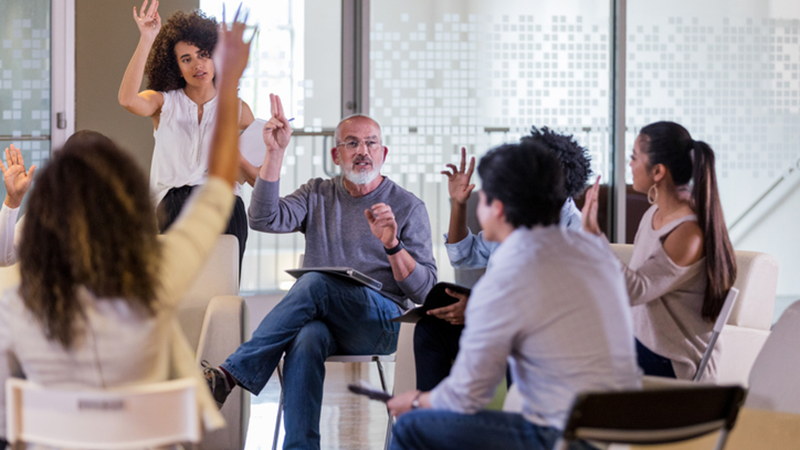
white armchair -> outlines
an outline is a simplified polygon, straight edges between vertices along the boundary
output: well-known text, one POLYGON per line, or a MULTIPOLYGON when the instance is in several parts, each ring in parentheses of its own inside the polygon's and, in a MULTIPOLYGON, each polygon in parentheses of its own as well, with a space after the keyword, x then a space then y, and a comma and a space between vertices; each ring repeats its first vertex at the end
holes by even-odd
MULTIPOLYGON (((738 275, 734 287, 739 288, 739 296, 728 321, 719 338, 722 343, 724 350, 720 356, 717 384, 740 384, 747 387, 749 373, 757 356, 767 339, 773 319, 778 270, 776 259, 770 255, 762 253, 745 251, 735 251, 738 270, 738 275)), ((612 244, 613 251, 622 261, 627 263, 631 257, 633 246, 625 244, 612 244)))
MULTIPOLYGON (((203 268, 181 301, 178 313, 178 319, 189 342, 196 353, 198 366, 202 360, 206 360, 213 366, 219 365, 249 337, 248 328, 248 309, 243 299, 239 297, 238 240, 233 236, 222 234, 203 268)), ((221 410, 227 424, 225 428, 204 434, 200 449, 243 449, 249 420, 250 404, 249 393, 242 389, 234 389, 221 410)))

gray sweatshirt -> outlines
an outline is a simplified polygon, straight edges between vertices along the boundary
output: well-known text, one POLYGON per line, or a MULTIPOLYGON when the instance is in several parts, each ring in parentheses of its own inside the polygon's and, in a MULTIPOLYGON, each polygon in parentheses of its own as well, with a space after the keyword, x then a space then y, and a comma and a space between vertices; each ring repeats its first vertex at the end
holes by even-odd
POLYGON ((386 177, 374 191, 362 197, 353 198, 345 188, 340 175, 331 179, 313 178, 287 197, 279 198, 279 181, 273 182, 257 179, 249 207, 249 225, 254 230, 275 233, 288 233, 298 231, 305 234, 306 243, 304 261, 304 267, 344 266, 353 268, 383 283, 382 293, 397 297, 407 297, 420 304, 437 279, 437 269, 432 253, 431 232, 429 219, 424 202, 386 177), (385 203, 392 208, 398 227, 398 237, 417 264, 414 270, 405 280, 396 281, 382 243, 371 231, 364 211, 378 203, 385 203))

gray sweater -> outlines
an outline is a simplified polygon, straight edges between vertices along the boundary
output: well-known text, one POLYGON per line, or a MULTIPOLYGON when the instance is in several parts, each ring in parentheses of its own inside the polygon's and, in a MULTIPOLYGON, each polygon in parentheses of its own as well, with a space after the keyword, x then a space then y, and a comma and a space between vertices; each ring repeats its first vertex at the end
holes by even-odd
POLYGON ((304 267, 344 266, 354 268, 383 283, 382 293, 397 297, 407 297, 419 304, 436 282, 437 270, 432 251, 430 222, 424 203, 419 199, 387 178, 372 193, 354 199, 344 187, 341 175, 330 179, 315 178, 308 181, 293 193, 283 198, 279 198, 279 181, 271 182, 257 178, 249 208, 250 227, 255 230, 274 233, 300 232, 305 234, 306 243, 304 261, 304 267), (392 208, 398 227, 398 237, 417 264, 414 270, 405 280, 396 281, 382 243, 372 234, 364 211, 378 203, 385 203, 392 208))

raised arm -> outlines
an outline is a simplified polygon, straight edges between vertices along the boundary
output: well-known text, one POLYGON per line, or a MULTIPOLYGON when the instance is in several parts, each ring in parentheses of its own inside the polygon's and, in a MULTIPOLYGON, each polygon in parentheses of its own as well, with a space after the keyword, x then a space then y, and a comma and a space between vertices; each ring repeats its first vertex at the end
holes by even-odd
POLYGON ((268 122, 264 125, 263 134, 263 138, 267 148, 264 162, 259 171, 259 177, 265 181, 274 182, 279 180, 282 163, 292 132, 291 126, 284 113, 280 97, 270 93, 271 112, 272 116, 268 122))
POLYGON ((214 59, 215 67, 223 67, 218 73, 216 82, 218 99, 217 118, 212 138, 208 173, 210 177, 217 177, 221 178, 233 186, 238 175, 240 155, 238 147, 239 131, 239 101, 237 96, 238 84, 242 74, 247 65, 250 48, 250 42, 243 42, 242 38, 246 26, 244 22, 239 22, 238 11, 230 30, 224 24, 220 32, 217 46, 214 52, 214 59))
POLYGON ((145 67, 149 53, 161 27, 161 19, 158 13, 158 0, 152 0, 148 9, 147 6, 148 0, 144 1, 138 14, 136 7, 133 7, 133 16, 140 33, 139 43, 125 71, 118 95, 118 102, 130 112, 139 116, 151 117, 158 112, 163 103, 163 94, 150 90, 139 92, 143 77, 145 67))
POLYGON ((468 237, 467 216, 467 202, 473 189, 476 188, 474 184, 469 183, 475 167, 475 159, 473 156, 470 160, 469 168, 466 170, 466 149, 462 147, 460 167, 458 168, 453 164, 447 164, 448 170, 440 172, 448 177, 448 188, 451 199, 451 211, 447 243, 453 244, 459 242, 468 237))
POLYGON ((6 165, 0 162, 7 193, 3 206, 0 212, 0 267, 14 264, 17 260, 16 246, 19 241, 19 231, 21 227, 16 220, 23 197, 30 188, 36 166, 32 166, 26 171, 23 158, 21 152, 13 144, 5 150, 6 165))

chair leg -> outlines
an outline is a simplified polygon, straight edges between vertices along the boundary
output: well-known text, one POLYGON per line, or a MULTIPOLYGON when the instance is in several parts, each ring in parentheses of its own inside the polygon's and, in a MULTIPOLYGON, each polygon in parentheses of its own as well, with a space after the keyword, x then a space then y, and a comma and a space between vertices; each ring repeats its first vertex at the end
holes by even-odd
POLYGON ((390 413, 387 425, 385 441, 384 450, 389 450, 392 441, 393 423, 393 418, 390 413))
MULTIPOLYGON (((388 392, 383 367, 380 361, 376 358, 372 360, 376 362, 379 374, 379 377, 381 382, 381 386, 384 392, 388 392)), ((387 405, 387 412, 389 416, 391 422, 391 413, 389 410, 387 405)))
MULTIPOLYGON (((388 450, 391 444, 393 419, 391 413, 387 407, 388 418, 385 441, 384 450, 388 450)), ((376 363, 378 370, 382 388, 384 392, 388 392, 383 367, 380 361, 377 358, 373 359, 376 363)))
POLYGON ((716 445, 715 450, 723 450, 726 444, 729 432, 726 428, 724 428, 720 431, 720 435, 716 445))
POLYGON ((278 442, 281 425, 282 412, 283 402, 283 383, 282 366, 282 362, 278 363, 277 370, 279 381, 281 388, 277 413, 274 435, 273 440, 272 450, 276 450, 278 442))

